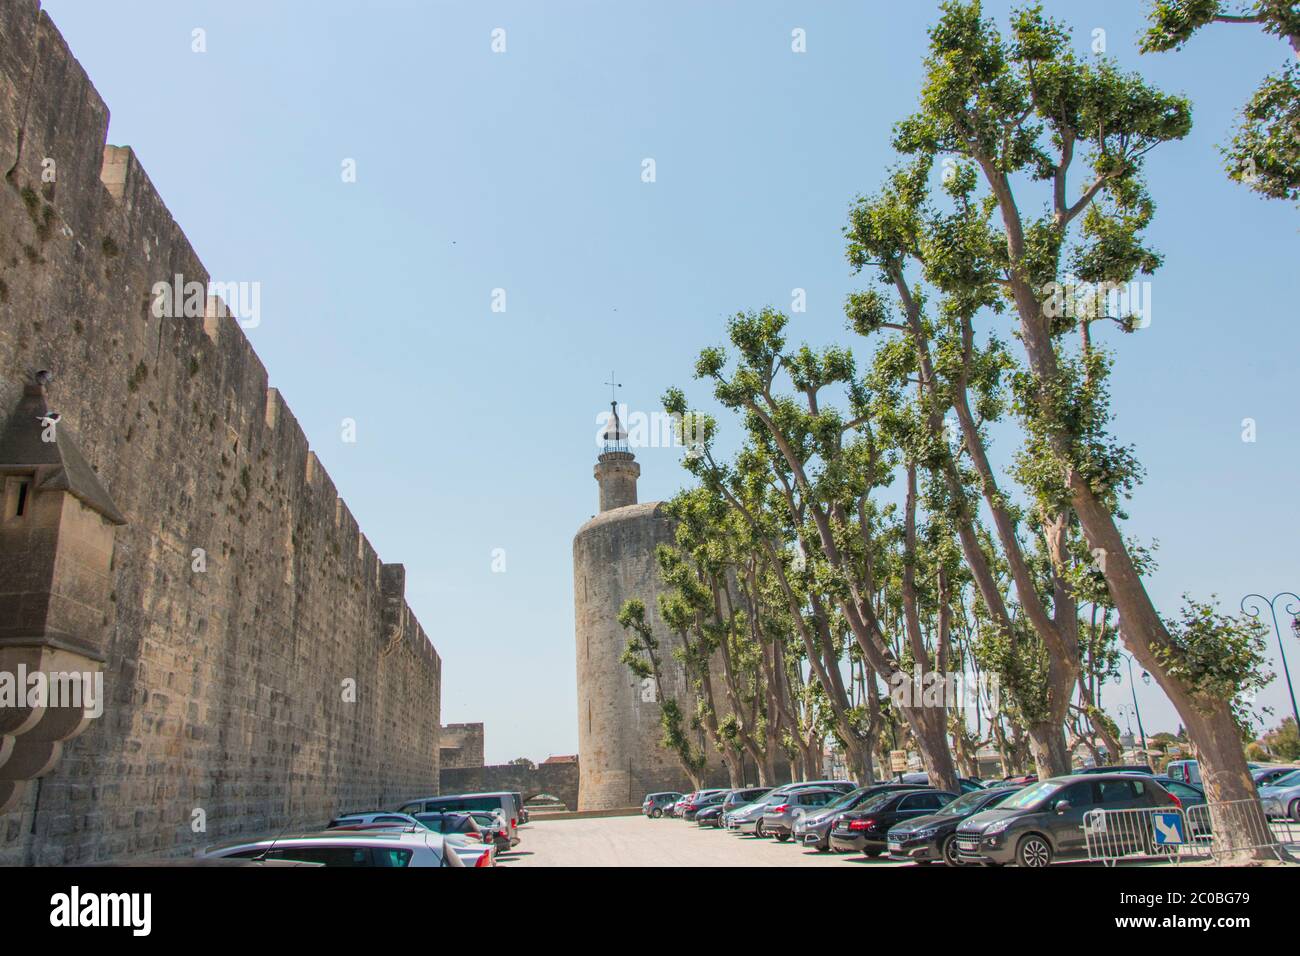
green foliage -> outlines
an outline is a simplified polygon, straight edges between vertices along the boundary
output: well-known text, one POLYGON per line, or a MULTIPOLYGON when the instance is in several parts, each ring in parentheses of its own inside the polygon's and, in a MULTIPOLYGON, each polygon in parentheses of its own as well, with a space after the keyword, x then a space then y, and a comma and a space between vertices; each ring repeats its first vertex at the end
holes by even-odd
POLYGON ((1263 736, 1262 742, 1266 745, 1271 758, 1277 760, 1293 761, 1300 760, 1300 737, 1294 717, 1286 717, 1280 725, 1263 736))
POLYGON ((1242 111, 1242 124, 1225 151, 1227 173, 1231 178, 1268 197, 1300 202, 1300 64, 1291 61, 1277 73, 1267 76, 1242 111))
POLYGON ((1155 646, 1153 650, 1158 660, 1168 673, 1191 688, 1198 708, 1207 710, 1225 701, 1229 702, 1245 740, 1250 740, 1254 717, 1248 707, 1255 694, 1272 680, 1273 675, 1266 670, 1265 643, 1267 628, 1258 620, 1247 615, 1234 617, 1220 613, 1215 603, 1202 603, 1186 597, 1179 619, 1165 623, 1172 643, 1169 647, 1155 646))
MULTIPOLYGON (((1267 75, 1243 109, 1241 124, 1228 147, 1223 150, 1229 177, 1267 197, 1300 201, 1300 66, 1292 58, 1279 72, 1267 75)), ((1180 49, 1198 30, 1212 23, 1255 24, 1267 33, 1287 41, 1295 57, 1300 57, 1300 5, 1291 0, 1257 0, 1251 3, 1231 4, 1218 0, 1155 0, 1150 11, 1150 25, 1141 43, 1144 53, 1180 49)))

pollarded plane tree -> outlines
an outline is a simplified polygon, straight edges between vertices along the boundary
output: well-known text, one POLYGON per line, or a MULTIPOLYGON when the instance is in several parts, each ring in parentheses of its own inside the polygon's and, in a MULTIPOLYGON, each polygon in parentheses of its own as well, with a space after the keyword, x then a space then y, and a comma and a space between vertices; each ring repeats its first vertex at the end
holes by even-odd
MULTIPOLYGON (((892 647, 877 612, 881 521, 871 497, 875 490, 891 483, 895 455, 877 445, 870 428, 871 398, 855 378, 852 357, 846 350, 832 347, 817 353, 805 346, 787 351, 784 335, 786 317, 771 309, 734 315, 727 326, 735 364, 724 348, 705 348, 696 363, 696 377, 712 381, 716 400, 745 417, 748 445, 765 473, 764 483, 774 483, 785 518, 793 523, 808 575, 817 583, 810 593, 830 597, 869 666, 890 688, 912 679, 912 673, 892 647), (848 395, 848 416, 826 400, 831 389, 843 390, 848 395)), ((928 646, 920 624, 914 574, 916 531, 915 461, 907 461, 909 487, 903 523, 902 624, 908 655, 928 673, 935 673, 944 648, 928 646)), ((947 739, 947 709, 928 700, 898 703, 933 784, 954 789, 958 779, 947 739)), ((666 395, 666 408, 684 419, 691 414, 680 391, 666 395)), ((816 676, 823 687, 830 688, 843 677, 826 667, 816 676)), ((719 467, 709 453, 695 456, 708 464, 701 471, 719 467)), ((811 623, 830 619, 824 607, 811 623)))
POLYGON ((1022 643, 1035 640, 1045 647, 1045 672, 1029 686, 1030 671, 1005 669, 1001 674, 1009 692, 1018 698, 1041 777, 1069 773, 1071 762, 1063 727, 1079 670, 1076 603, 1068 583, 1069 563, 1065 542, 1072 517, 1067 501, 1057 500, 1033 515, 1052 558, 1046 575, 1035 574, 1026 555, 1016 510, 1004 493, 988 456, 985 427, 1000 418, 1005 404, 1004 375, 1015 366, 997 339, 978 344, 972 319, 982 309, 1001 305, 1000 290, 989 262, 997 259, 985 222, 988 210, 972 201, 975 179, 973 169, 952 167, 944 173, 945 188, 955 207, 949 214, 935 210, 929 198, 930 157, 923 156, 895 170, 880 194, 857 201, 846 229, 849 262, 857 272, 869 268, 897 301, 896 309, 875 289, 851 295, 846 308, 852 327, 865 337, 903 333, 879 346, 874 370, 878 389, 896 392, 890 406, 899 407, 898 385, 915 380, 914 425, 910 445, 941 483, 947 514, 980 597, 1001 636, 1007 664, 1022 657, 1022 643), (992 519, 1001 555, 992 555, 982 542, 977 510, 979 494, 992 519), (996 579, 993 564, 1003 561, 1014 583, 1020 618, 996 579), (935 307, 927 303, 926 279, 944 292, 935 307), (960 442, 955 454, 947 438, 951 419, 960 442))
MULTIPOLYGON (((1227 801, 1257 801, 1242 749, 1241 696, 1260 684, 1261 657, 1258 631, 1192 602, 1177 622, 1166 622, 1155 608, 1121 528, 1121 503, 1140 475, 1133 453, 1110 436, 1106 379, 1111 357, 1095 344, 1084 354, 1076 344, 1081 330, 1071 310, 1056 307, 1070 276, 1095 288, 1110 288, 1156 270, 1161 258, 1144 243, 1143 232, 1155 212, 1142 175, 1148 153, 1187 134, 1191 123, 1189 104, 1102 60, 1084 62, 1073 56, 1067 31, 1032 6, 1015 12, 1006 38, 974 3, 948 2, 931 34, 919 110, 896 126, 893 145, 907 160, 974 169, 978 182, 968 190, 968 207, 984 213, 987 236, 964 244, 967 254, 979 256, 952 278, 943 269, 932 279, 947 296, 961 295, 969 274, 998 287, 1024 352, 1025 371, 1016 377, 1017 411, 1029 448, 1019 475, 1046 515, 1063 500, 1075 514, 1118 614, 1123 641, 1175 705, 1197 747, 1216 829, 1230 846, 1249 846, 1246 814, 1223 814, 1213 807, 1227 801), (1041 212, 1024 202, 1026 193, 1041 198, 1041 212)), ((1110 316, 1127 331, 1135 327, 1129 315, 1110 316)))
POLYGON ((1300 4, 1293 0, 1257 0, 1253 2, 1232 3, 1221 0, 1156 0, 1151 4, 1150 25, 1141 42, 1144 53, 1179 49, 1203 28, 1214 24, 1253 25, 1289 44, 1292 55, 1276 73, 1267 74, 1242 110, 1240 124, 1229 145, 1222 149, 1229 177, 1268 197, 1300 201, 1300 4))
MULTIPOLYGON (((756 420, 750 422, 749 442, 732 463, 719 462, 712 443, 717 424, 701 413, 688 411, 681 390, 670 389, 664 399, 666 409, 677 417, 681 431, 693 441, 684 463, 706 491, 728 506, 735 518, 738 538, 754 562, 750 606, 764 606, 753 601, 761 580, 765 585, 763 592, 783 602, 780 615, 797 636, 809 673, 806 681, 799 669, 798 655, 785 654, 786 663, 796 668, 787 675, 801 688, 803 713, 808 717, 821 716, 822 729, 832 731, 843 748, 853 778, 865 783, 874 779, 871 750, 877 726, 867 708, 852 705, 842 666, 847 651, 842 618, 835 613, 835 601, 813 574, 806 557, 807 503, 795 489, 788 467, 773 454, 766 432, 756 420)), ((794 720, 795 695, 778 696, 791 744, 801 750, 801 761, 807 764, 813 723, 794 720)), ((816 766, 806 772, 818 773, 816 766)))

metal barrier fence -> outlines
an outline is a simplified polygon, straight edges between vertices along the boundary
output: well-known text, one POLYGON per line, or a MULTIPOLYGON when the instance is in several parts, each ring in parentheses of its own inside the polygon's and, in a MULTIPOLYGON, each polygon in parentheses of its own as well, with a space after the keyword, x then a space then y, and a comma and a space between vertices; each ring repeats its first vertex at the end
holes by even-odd
MULTIPOLYGON (((1157 843, 1156 815, 1159 811, 1154 808, 1132 808, 1134 809, 1093 810, 1085 814, 1083 828, 1088 859, 1112 866, 1121 859, 1150 857, 1157 854, 1168 856, 1175 852, 1172 843, 1157 843)), ((1158 820, 1164 828, 1159 832, 1164 833, 1171 826, 1181 833, 1187 832, 1181 810, 1171 810, 1158 820)))
POLYGON ((1126 859, 1162 860, 1177 863, 1184 859, 1221 859, 1243 852, 1262 849, 1270 851, 1280 860, 1289 852, 1300 855, 1300 824, 1285 818, 1269 820, 1258 801, 1247 799, 1179 808, 1168 807, 1106 810, 1093 810, 1085 815, 1083 827, 1088 859, 1110 865, 1126 859))
POLYGON ((1300 841, 1300 824, 1285 818, 1269 819, 1259 800, 1246 799, 1242 800, 1196 805, 1186 808, 1184 813, 1190 833, 1200 835, 1205 851, 1197 854, 1217 859, 1250 850, 1269 849, 1279 859, 1283 859, 1285 850, 1289 846, 1294 850, 1300 841))

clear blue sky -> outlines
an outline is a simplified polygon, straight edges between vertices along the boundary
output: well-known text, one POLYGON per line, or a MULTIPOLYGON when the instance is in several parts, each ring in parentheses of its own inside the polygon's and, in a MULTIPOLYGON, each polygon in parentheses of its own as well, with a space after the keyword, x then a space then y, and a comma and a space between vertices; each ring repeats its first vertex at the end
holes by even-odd
MULTIPOLYGON (((215 279, 261 282, 263 323, 249 335, 338 487, 384 560, 407 565, 409 600, 445 660, 443 721, 486 721, 488 761, 576 751, 571 537, 596 508, 594 433, 613 368, 631 409, 653 411, 666 384, 685 384, 698 347, 720 340, 723 318, 738 309, 788 305, 793 287, 807 289, 808 312, 794 318, 793 336, 816 343, 847 339, 840 304, 861 283, 848 273, 840 233, 851 198, 875 188, 890 160, 889 127, 914 107, 932 2, 713 3, 221 2, 46 0, 45 5, 112 110, 110 142, 132 145, 215 279), (357 444, 340 441, 341 419, 358 421, 357 444), (793 28, 807 30, 807 54, 790 52, 793 28), (206 29, 207 53, 190 52, 193 28, 206 29), (507 312, 490 311, 492 289, 506 289, 507 312), (657 183, 641 182, 643 158, 657 161, 657 183), (356 159, 358 182, 341 182, 343 159, 356 159), (505 28, 507 52, 492 53, 490 32, 505 28), (492 549, 505 548, 506 573, 492 573, 492 549)), ((1186 141, 1156 150, 1148 165, 1159 212, 1150 236, 1168 260, 1154 280, 1152 327, 1124 340, 1113 382, 1117 435, 1136 445, 1149 473, 1131 508, 1131 533, 1161 542, 1152 593, 1171 612, 1184 591, 1236 604, 1246 591, 1300 590, 1295 544, 1300 433, 1295 414, 1300 211, 1226 182, 1216 150, 1260 76, 1286 61, 1285 45, 1247 27, 1215 27, 1179 54, 1137 55, 1142 3, 1111 1, 1046 5, 1073 26, 1082 52, 1099 26, 1113 57, 1194 101, 1195 131, 1186 141), (1241 442, 1242 418, 1258 420, 1258 442, 1241 442)), ((641 500, 669 497, 685 480, 673 449, 642 450, 641 500)), ((1156 688, 1137 688, 1147 730, 1173 729, 1175 714, 1156 688)), ((1263 698, 1281 714, 1289 709, 1276 683, 1263 698)), ((1300 671, 1300 643, 1288 637, 1293 670, 1300 671)), ((1127 686, 1113 686, 1108 701, 1126 700, 1127 686)))

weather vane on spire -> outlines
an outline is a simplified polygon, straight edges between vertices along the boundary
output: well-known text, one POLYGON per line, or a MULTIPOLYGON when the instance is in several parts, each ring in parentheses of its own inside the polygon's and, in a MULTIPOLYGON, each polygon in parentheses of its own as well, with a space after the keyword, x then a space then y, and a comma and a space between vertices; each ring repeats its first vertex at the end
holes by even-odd
POLYGON ((610 381, 606 383, 611 389, 611 411, 608 423, 603 436, 606 446, 606 451, 626 450, 626 444, 620 450, 620 443, 626 443, 627 433, 623 427, 618 414, 617 404, 616 389, 622 387, 621 383, 616 382, 612 371, 610 381))

